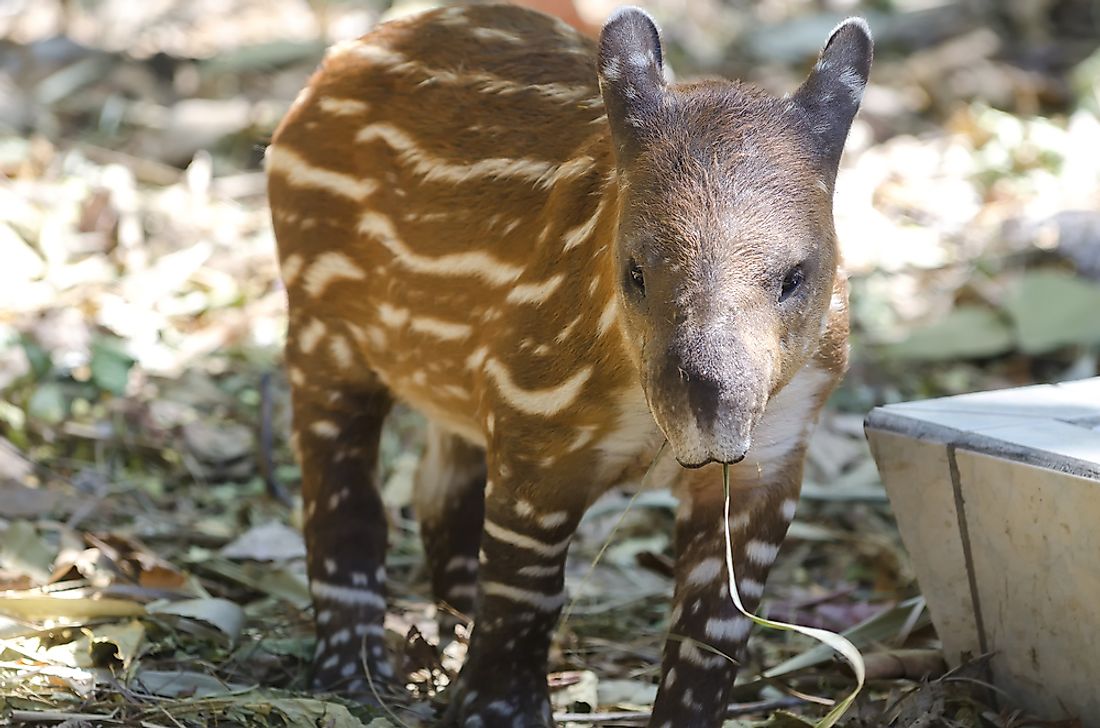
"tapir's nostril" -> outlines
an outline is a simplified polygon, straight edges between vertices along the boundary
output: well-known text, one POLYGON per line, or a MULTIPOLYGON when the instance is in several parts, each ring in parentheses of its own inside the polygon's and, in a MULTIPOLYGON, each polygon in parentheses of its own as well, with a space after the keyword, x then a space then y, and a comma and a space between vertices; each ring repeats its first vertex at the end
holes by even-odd
POLYGON ((713 380, 701 375, 686 372, 687 376, 684 379, 688 392, 688 399, 693 415, 700 426, 708 429, 713 427, 718 416, 721 398, 719 385, 713 380))

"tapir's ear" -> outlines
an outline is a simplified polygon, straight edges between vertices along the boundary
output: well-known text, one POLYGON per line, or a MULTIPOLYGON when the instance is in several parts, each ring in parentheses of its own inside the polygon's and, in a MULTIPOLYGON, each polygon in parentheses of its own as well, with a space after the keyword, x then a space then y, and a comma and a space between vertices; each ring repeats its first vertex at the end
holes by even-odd
POLYGON ((622 167, 634 157, 647 129, 651 129, 665 89, 665 83, 662 71, 662 55, 658 30, 652 18, 643 10, 630 6, 619 8, 609 17, 601 32, 598 56, 598 78, 612 133, 618 164, 622 167))
POLYGON ((804 113, 828 173, 835 174, 850 126, 859 107, 868 78, 872 59, 873 49, 870 29, 862 18, 851 18, 839 24, 831 33, 812 72, 795 93, 793 99, 804 113))

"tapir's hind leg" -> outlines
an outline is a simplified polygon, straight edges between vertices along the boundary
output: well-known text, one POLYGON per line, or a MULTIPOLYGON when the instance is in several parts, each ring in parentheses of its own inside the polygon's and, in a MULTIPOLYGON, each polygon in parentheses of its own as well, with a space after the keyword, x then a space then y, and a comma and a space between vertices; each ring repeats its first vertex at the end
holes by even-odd
POLYGON ((478 554, 484 516, 484 492, 486 477, 485 450, 430 424, 427 436, 427 446, 416 475, 414 495, 414 503, 431 577, 433 596, 440 608, 440 642, 450 641, 457 620, 456 613, 472 617, 475 603, 478 554))
MULTIPOLYGON (((335 374, 322 357, 305 357, 298 349, 303 336, 291 336, 287 356, 291 376, 294 429, 303 477, 302 489, 308 573, 313 601, 317 639, 311 687, 317 690, 335 690, 372 703, 375 691, 394 676, 384 646, 386 519, 379 491, 377 465, 381 428, 393 401, 388 391, 367 368, 358 369, 353 381, 335 374)), ((337 330, 335 323, 325 331, 337 330)))

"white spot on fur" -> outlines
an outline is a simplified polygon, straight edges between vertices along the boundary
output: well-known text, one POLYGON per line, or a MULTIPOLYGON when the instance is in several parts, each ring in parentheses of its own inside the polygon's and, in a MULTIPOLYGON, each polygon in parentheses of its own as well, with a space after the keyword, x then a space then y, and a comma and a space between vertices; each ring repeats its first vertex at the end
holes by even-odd
POLYGON ((503 262, 482 251, 471 251, 446 254, 434 257, 421 255, 408 248, 397 236, 391 220, 383 214, 369 210, 361 216, 358 228, 360 233, 373 237, 393 254, 397 262, 413 272, 446 277, 466 276, 480 278, 495 285, 505 285, 513 283, 525 271, 523 266, 503 262))
POLYGON ((548 529, 556 528, 566 523, 570 514, 566 511, 557 511, 542 516, 538 518, 538 522, 541 527, 548 529))
POLYGON ((294 282, 300 273, 304 263, 304 258, 299 254, 293 254, 283 259, 281 265, 281 274, 285 285, 289 288, 294 282))
POLYGON ((445 567, 445 571, 449 572, 460 571, 465 571, 472 572, 477 570, 478 563, 476 558, 461 556, 455 556, 450 559, 445 567))
POLYGON ((318 103, 319 107, 323 112, 337 116, 348 116, 363 115, 369 111, 370 105, 366 102, 356 99, 332 97, 322 97, 318 103))
POLYGON ((472 327, 466 323, 450 322, 435 318, 425 316, 412 319, 410 329, 416 332, 428 335, 443 341, 459 341, 468 338, 472 332, 472 327))
POLYGON ((738 591, 743 597, 752 598, 758 598, 763 595, 764 588, 764 584, 755 580, 746 578, 741 580, 738 584, 738 591))
POLYGON ((694 585, 698 585, 711 583, 717 579, 722 572, 723 564, 722 560, 717 557, 710 557, 699 562, 688 574, 686 580, 688 584, 694 585))
MULTIPOLYGON (((508 178, 530 182, 542 188, 547 188, 559 181, 576 177, 576 169, 540 159, 526 158, 482 158, 467 162, 459 162, 436 154, 420 146, 408 132, 395 124, 388 122, 380 122, 366 126, 357 133, 356 142, 363 144, 382 142, 398 153, 397 157, 409 167, 411 172, 429 182, 441 182, 460 184, 488 177, 496 179, 508 178)), ((463 84, 468 84, 480 74, 467 74, 459 77, 463 84)), ((520 86, 514 82, 504 82, 498 79, 499 83, 520 86)), ((437 83, 442 79, 437 76, 432 80, 437 83)), ((525 85, 533 90, 532 85, 525 85)))
POLYGON ((320 296, 330 284, 338 280, 361 280, 365 279, 365 274, 350 257, 343 253, 334 251, 328 251, 318 256, 305 272, 303 287, 311 297, 316 298, 320 296))
POLYGON ((742 511, 730 517, 729 524, 731 534, 745 530, 751 523, 752 517, 749 511, 742 511))
POLYGON ((564 604, 565 592, 550 594, 522 589, 498 582, 487 582, 483 584, 483 592, 488 596, 496 596, 515 601, 526 603, 541 611, 550 612, 557 610, 564 604))
POLYGON ((447 590, 447 596, 450 598, 476 598, 477 594, 477 588, 475 584, 457 584, 455 585, 451 585, 447 590))
POLYGON ((268 175, 280 175, 293 187, 321 190, 359 202, 364 200, 379 188, 379 184, 376 180, 357 177, 310 164, 307 160, 296 152, 282 145, 272 145, 267 148, 265 155, 265 164, 268 175))
POLYGON ((604 194, 593 213, 587 221, 565 232, 563 236, 563 250, 568 251, 578 246, 590 238, 601 220, 606 203, 609 198, 604 194))
POLYGON ((347 369, 352 366, 354 359, 352 350, 346 338, 339 335, 334 335, 329 342, 329 350, 332 357, 337 366, 342 369, 347 369))
POLYGON ((571 320, 557 335, 555 339, 558 343, 562 343, 566 341, 576 326, 580 323, 582 316, 579 315, 571 320))
POLYGON ((797 499, 789 498, 783 501, 781 505, 781 513, 784 520, 788 522, 792 521, 794 519, 797 509, 798 503, 797 499))
POLYGON ((618 297, 613 295, 605 306, 601 314, 598 324, 598 333, 602 336, 613 326, 617 319, 618 309, 618 297))
POLYGON ((680 643, 679 648, 679 654, 681 658, 688 662, 708 670, 715 669, 722 666, 727 663, 726 659, 722 656, 703 651, 693 642, 685 641, 680 643))
POLYGON ((398 329, 405 326, 410 317, 410 313, 409 309, 396 307, 386 302, 383 302, 378 305, 378 309, 379 320, 386 326, 393 329, 398 329))
POLYGON ((779 550, 779 545, 765 542, 757 539, 752 539, 745 546, 745 555, 748 560, 759 566, 769 566, 775 559, 779 550))
POLYGON ((530 550, 547 557, 556 557, 566 550, 572 537, 567 538, 555 543, 548 543, 500 526, 487 519, 484 524, 484 533, 494 539, 521 549, 530 550))
POLYGON ((546 416, 557 414, 573 404, 581 393, 584 385, 592 375, 593 369, 590 365, 576 372, 559 385, 536 389, 524 389, 515 383, 505 365, 496 359, 488 359, 485 363, 485 371, 493 381, 498 391, 506 403, 515 409, 526 414, 546 416))
POLYGON ((482 40, 493 41, 500 41, 515 44, 520 44, 524 42, 523 38, 517 34, 495 28, 480 27, 470 29, 470 34, 482 40))
POLYGON ((350 491, 346 486, 340 490, 331 494, 328 503, 328 507, 330 511, 334 511, 338 510, 342 502, 350 496, 350 491))
POLYGON ((332 439, 338 436, 339 432, 338 426, 330 420, 317 420, 310 424, 310 431, 319 437, 327 439, 332 439))
POLYGON ((327 583, 314 580, 310 585, 310 590, 314 597, 318 599, 332 601, 347 605, 373 607, 380 610, 384 610, 386 605, 383 597, 377 592, 371 589, 363 589, 327 583))
POLYGON ((300 351, 305 354, 309 354, 313 351, 324 336, 326 332, 326 328, 323 322, 315 318, 310 320, 307 324, 298 330, 296 337, 297 343, 300 351))
POLYGON ((507 296, 505 301, 515 304, 539 304, 545 301, 561 284, 564 280, 564 274, 559 273, 539 283, 525 283, 514 286, 507 296))

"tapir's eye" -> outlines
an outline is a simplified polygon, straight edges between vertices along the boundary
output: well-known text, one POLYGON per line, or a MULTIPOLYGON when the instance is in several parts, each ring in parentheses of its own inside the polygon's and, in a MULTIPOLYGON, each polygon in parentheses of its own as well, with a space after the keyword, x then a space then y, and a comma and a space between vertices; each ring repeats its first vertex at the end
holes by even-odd
POLYGON ((788 271, 782 283, 781 289, 778 300, 781 303, 785 301, 799 289, 804 280, 804 272, 801 265, 796 265, 788 271))
POLYGON ((630 284, 640 295, 645 296, 645 286, 644 275, 641 267, 634 259, 630 259, 627 268, 627 277, 630 284))

